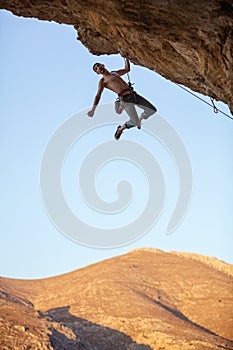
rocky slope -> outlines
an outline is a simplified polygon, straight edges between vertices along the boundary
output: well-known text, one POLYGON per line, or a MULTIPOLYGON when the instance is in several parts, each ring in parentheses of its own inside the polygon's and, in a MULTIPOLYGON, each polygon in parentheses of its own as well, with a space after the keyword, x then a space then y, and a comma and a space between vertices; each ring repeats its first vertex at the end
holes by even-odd
POLYGON ((1 293, 0 306, 1 313, 0 320, 0 350, 29 350, 27 349, 39 350, 43 349, 50 350, 55 349, 84 350, 85 348, 82 344, 80 338, 73 333, 72 330, 61 323, 54 322, 50 319, 45 317, 42 313, 37 312, 29 302, 22 304, 17 298, 13 298, 8 295, 4 294, 4 299, 2 299, 4 293, 1 293))
POLYGON ((71 0, 36 1, 30 0, 0 0, 0 8, 7 9, 20 16, 31 17, 73 25, 77 30, 79 39, 93 54, 111 54, 120 52, 123 56, 127 54, 132 61, 155 71, 168 79, 186 86, 205 95, 211 96, 228 104, 233 112, 233 63, 232 59, 233 43, 233 5, 232 0, 172 0, 168 1, 160 0, 81 0, 77 1, 71 0))
POLYGON ((139 249, 122 256, 116 257, 61 276, 32 281, 0 278, 1 301, 0 344, 1 349, 45 349, 131 350, 181 350, 233 349, 233 289, 232 266, 211 258, 191 254, 167 253, 153 249, 139 249))

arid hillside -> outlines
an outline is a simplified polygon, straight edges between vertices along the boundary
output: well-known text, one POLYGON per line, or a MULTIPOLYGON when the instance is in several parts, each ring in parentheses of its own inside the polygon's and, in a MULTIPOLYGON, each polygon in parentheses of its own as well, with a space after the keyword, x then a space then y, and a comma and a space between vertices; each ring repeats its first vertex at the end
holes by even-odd
POLYGON ((1 314, 0 330, 1 334, 0 349, 61 349, 116 350, 153 350, 233 349, 233 289, 232 266, 212 258, 196 255, 171 252, 167 253, 154 249, 138 249, 125 254, 64 275, 40 280, 17 280, 0 278, 1 314))

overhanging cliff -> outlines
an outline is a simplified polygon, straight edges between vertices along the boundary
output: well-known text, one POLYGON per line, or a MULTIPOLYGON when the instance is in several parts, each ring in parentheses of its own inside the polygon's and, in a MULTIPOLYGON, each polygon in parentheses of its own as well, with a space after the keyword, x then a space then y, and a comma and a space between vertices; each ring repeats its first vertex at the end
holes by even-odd
POLYGON ((78 0, 44 0, 0 0, 0 8, 10 10, 16 15, 35 18, 73 25, 78 30, 78 39, 94 54, 112 54, 120 52, 123 56, 127 55, 135 63, 155 71, 171 81, 179 83, 203 94, 225 102, 233 112, 233 64, 232 60, 233 44, 233 0, 143 0, 78 0))

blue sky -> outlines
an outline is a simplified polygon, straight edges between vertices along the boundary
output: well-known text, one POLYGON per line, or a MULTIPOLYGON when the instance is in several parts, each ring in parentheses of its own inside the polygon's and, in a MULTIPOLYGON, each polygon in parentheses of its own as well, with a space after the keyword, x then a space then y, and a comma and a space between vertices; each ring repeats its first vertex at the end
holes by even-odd
MULTIPOLYGON (((172 250, 192 252, 216 257, 227 262, 233 263, 232 245, 233 218, 231 213, 233 193, 231 174, 233 169, 232 155, 233 141, 233 121, 220 114, 216 115, 211 108, 159 75, 144 68, 131 65, 131 80, 136 83, 135 89, 155 104, 161 114, 174 128, 183 140, 191 161, 193 174, 193 193, 189 209, 182 223, 172 235, 165 235, 165 228, 169 213, 165 213, 157 223, 145 236, 133 243, 120 248, 103 250, 84 247, 70 240, 60 233, 48 218, 41 199, 39 179, 41 161, 44 150, 51 136, 63 122, 78 112, 88 109, 92 104, 99 78, 92 70, 93 62, 103 61, 109 69, 121 68, 125 63, 119 55, 95 57, 76 39, 77 34, 71 26, 61 25, 55 23, 17 17, 6 11, 0 11, 0 74, 1 78, 0 95, 1 136, 0 140, 1 172, 0 190, 1 194, 1 235, 0 276, 19 278, 38 278, 61 274, 128 251, 140 247, 153 247, 168 251, 172 250)), ((156 151, 166 174, 168 204, 175 199, 177 180, 175 171, 168 161, 167 156, 158 144, 156 151)), ((74 146, 65 168, 68 178, 66 184, 72 183, 75 170, 71 168, 76 155, 74 146)), ((111 103, 116 99, 112 92, 105 91, 100 103, 111 103)), ((93 141, 87 139, 82 146, 82 151, 89 150, 93 141)), ((229 114, 229 108, 219 101, 216 106, 229 114)), ((132 210, 138 210, 137 203, 141 197, 137 194, 132 210)), ((133 131, 125 137, 137 138, 137 132, 133 131)), ((118 123, 117 116, 109 116, 111 122, 118 123)), ((124 168, 120 164, 116 170, 124 173, 124 168)), ((68 193, 72 202, 75 206, 75 199, 68 193)), ((138 174, 138 183, 143 182, 138 174)), ((73 190, 66 186, 68 192, 73 190)), ((107 128, 103 133, 109 133, 107 128)))

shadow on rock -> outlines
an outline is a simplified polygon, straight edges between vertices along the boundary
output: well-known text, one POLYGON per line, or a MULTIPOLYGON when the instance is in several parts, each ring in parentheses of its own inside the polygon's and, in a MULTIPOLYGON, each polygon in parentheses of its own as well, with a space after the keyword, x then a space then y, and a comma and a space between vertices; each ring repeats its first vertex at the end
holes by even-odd
POLYGON ((150 346, 143 344, 139 344, 133 341, 131 337, 121 332, 108 327, 99 325, 73 315, 69 311, 71 306, 66 306, 49 310, 44 316, 49 316, 50 320, 68 327, 76 335, 76 340, 66 340, 64 334, 60 334, 56 329, 52 328, 51 342, 56 350, 68 349, 71 350, 75 349, 96 350, 153 350, 150 346), (65 344, 64 348, 60 345, 65 344), (69 344, 66 342, 69 341, 69 344))
POLYGON ((64 334, 65 333, 60 332, 56 329, 53 327, 50 328, 51 332, 50 339, 51 345, 52 345, 54 350, 86 350, 87 348, 82 344, 80 339, 77 336, 75 339, 71 339, 64 334))

